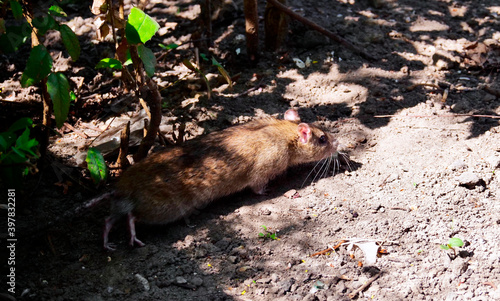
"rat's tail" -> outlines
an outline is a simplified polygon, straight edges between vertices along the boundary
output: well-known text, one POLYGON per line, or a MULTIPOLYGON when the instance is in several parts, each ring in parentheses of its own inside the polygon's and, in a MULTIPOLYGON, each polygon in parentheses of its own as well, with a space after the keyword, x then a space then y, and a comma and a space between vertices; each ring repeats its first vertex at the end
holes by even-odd
POLYGON ((80 216, 89 210, 103 203, 103 201, 111 199, 114 195, 116 191, 110 191, 87 201, 74 209, 69 210, 64 213, 58 217, 35 229, 33 229, 24 235, 20 235, 30 237, 34 235, 38 235, 40 232, 50 228, 59 223, 68 221, 76 217, 80 216))
POLYGON ((73 210, 74 211, 67 211, 67 212, 63 214, 62 218, 66 218, 66 214, 69 217, 79 216, 83 213, 92 208, 101 204, 104 200, 108 200, 112 198, 114 196, 115 192, 116 191, 110 191, 87 201, 73 210))

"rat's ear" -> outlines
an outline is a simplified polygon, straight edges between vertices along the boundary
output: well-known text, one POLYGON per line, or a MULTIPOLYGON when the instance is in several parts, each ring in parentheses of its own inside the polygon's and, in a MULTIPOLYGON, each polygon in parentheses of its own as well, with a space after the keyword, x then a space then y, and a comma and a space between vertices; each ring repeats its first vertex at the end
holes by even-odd
POLYGON ((310 140, 311 136, 311 129, 309 125, 305 123, 300 123, 298 126, 299 141, 305 144, 310 140))
POLYGON ((294 109, 290 109, 286 111, 284 115, 284 119, 289 121, 296 122, 300 122, 300 118, 297 111, 294 109))

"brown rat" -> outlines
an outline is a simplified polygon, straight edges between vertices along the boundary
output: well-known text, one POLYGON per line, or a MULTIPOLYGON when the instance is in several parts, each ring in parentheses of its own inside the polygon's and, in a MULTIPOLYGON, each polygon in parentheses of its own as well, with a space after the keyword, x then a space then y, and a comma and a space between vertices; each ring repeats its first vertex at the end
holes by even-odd
POLYGON ((295 110, 288 110, 285 114, 285 120, 266 118, 230 128, 188 141, 183 145, 156 153, 129 168, 119 179, 112 199, 111 214, 106 220, 103 237, 105 249, 113 250, 114 246, 108 242, 109 233, 114 223, 123 216, 127 215, 130 234, 130 244, 144 245, 135 235, 135 221, 151 224, 166 224, 180 219, 189 215, 198 208, 203 207, 214 200, 237 192, 249 187, 257 193, 262 194, 267 183, 289 167, 304 163, 318 161, 336 154, 338 143, 332 135, 311 124, 301 123, 298 114, 295 110))

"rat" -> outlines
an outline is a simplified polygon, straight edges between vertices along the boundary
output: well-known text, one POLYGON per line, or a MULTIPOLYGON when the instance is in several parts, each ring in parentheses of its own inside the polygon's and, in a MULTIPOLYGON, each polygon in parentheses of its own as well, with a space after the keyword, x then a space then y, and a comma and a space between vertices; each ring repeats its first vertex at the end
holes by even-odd
POLYGON ((202 208, 217 199, 240 191, 248 187, 258 194, 264 194, 267 183, 291 166, 318 161, 336 155, 338 143, 333 135, 312 124, 302 123, 296 110, 290 109, 284 115, 284 120, 269 117, 253 121, 208 134, 188 141, 181 145, 155 153, 127 169, 117 182, 114 191, 92 200, 92 204, 104 198, 111 198, 111 213, 105 220, 103 239, 103 245, 106 250, 114 250, 115 246, 109 242, 109 234, 116 221, 126 216, 128 222, 130 237, 130 245, 145 246, 143 242, 137 238, 135 228, 136 221, 149 224, 166 224, 185 218, 198 208, 202 208))

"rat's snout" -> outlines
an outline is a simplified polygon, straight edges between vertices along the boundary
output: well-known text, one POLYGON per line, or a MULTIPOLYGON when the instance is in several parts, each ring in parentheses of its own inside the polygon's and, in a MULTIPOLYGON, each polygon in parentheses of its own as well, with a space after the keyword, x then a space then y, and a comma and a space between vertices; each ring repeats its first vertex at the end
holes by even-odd
POLYGON ((332 142, 332 150, 335 152, 337 152, 339 146, 339 142, 334 138, 332 142))
POLYGON ((337 139, 334 138, 333 135, 329 134, 331 142, 330 147, 330 151, 332 155, 337 153, 338 151, 339 145, 340 145, 337 139))

